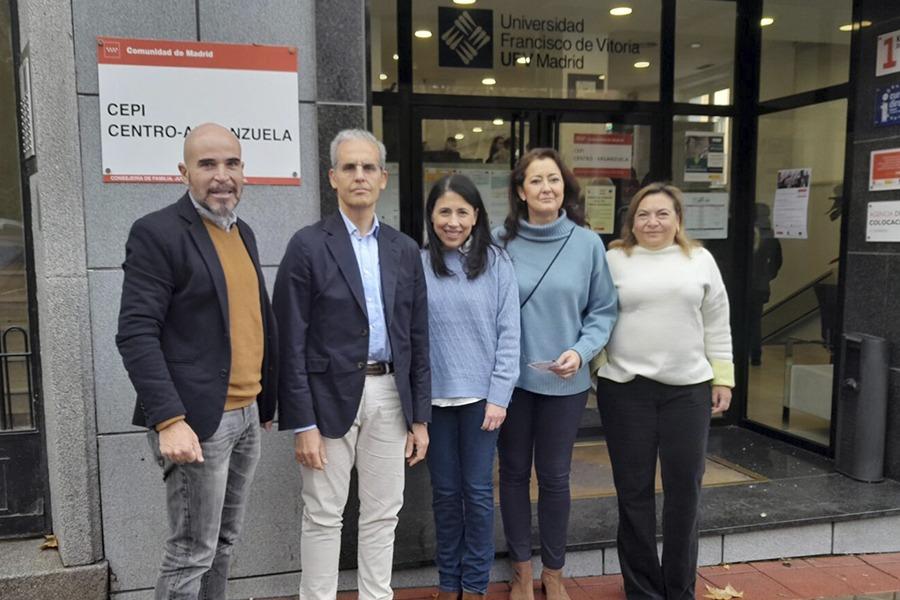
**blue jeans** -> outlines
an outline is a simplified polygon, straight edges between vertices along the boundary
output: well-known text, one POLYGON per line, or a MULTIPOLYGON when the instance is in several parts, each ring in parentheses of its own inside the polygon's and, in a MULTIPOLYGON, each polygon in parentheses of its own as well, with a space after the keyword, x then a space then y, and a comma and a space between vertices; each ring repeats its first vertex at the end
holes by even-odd
POLYGON ((488 432, 481 429, 485 413, 486 401, 482 401, 457 407, 434 407, 429 428, 430 442, 427 460, 431 477, 436 544, 436 561, 439 572, 439 586, 442 591, 463 591, 480 594, 486 593, 494 555, 493 532, 494 507, 493 486, 493 466, 498 430, 488 432))
POLYGON ((257 405, 225 412, 218 428, 212 436, 201 442, 204 463, 175 464, 162 458, 159 452, 158 433, 152 430, 147 434, 150 446, 163 471, 163 478, 166 484, 169 533, 155 591, 155 600, 225 600, 229 566, 233 547, 240 535, 246 502, 260 453, 260 426, 257 405))

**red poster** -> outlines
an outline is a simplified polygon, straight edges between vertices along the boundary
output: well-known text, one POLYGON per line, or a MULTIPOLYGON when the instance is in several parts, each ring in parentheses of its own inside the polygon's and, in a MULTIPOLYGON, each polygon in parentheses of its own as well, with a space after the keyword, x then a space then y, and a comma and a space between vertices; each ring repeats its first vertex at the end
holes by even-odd
POLYGON ((869 191, 890 190, 895 190, 900 189, 900 148, 886 150, 872 151, 870 158, 870 166, 869 191))

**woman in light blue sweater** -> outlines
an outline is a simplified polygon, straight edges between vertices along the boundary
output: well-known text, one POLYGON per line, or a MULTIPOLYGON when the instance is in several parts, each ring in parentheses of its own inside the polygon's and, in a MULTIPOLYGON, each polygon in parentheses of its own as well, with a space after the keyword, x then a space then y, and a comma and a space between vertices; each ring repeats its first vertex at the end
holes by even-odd
POLYGON ((606 262, 604 248, 599 236, 584 228, 578 205, 580 190, 576 177, 566 168, 555 150, 539 147, 522 156, 511 175, 509 192, 510 212, 503 226, 494 232, 513 260, 519 288, 521 315, 521 341, 520 374, 509 409, 508 419, 499 437, 500 500, 504 529, 514 572, 510 600, 532 600, 530 475, 533 461, 539 484, 538 512, 542 563, 541 583, 549 600, 568 600, 562 581, 570 503, 569 476, 573 446, 590 386, 588 362, 605 347, 617 315, 617 297, 606 262))
POLYGON ((427 460, 431 476, 436 538, 436 561, 440 575, 438 600, 476 599, 486 594, 494 554, 493 537, 493 464, 497 438, 519 371, 519 315, 518 290, 510 258, 492 242, 487 215, 477 187, 465 176, 451 174, 435 183, 426 202, 428 245, 421 253, 427 284, 433 409, 427 460))

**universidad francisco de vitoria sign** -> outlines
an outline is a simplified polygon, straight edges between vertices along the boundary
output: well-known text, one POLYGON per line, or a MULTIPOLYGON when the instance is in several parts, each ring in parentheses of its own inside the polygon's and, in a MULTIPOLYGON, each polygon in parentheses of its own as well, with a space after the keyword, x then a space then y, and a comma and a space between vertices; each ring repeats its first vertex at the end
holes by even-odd
POLYGON ((295 47, 227 44, 180 41, 97 37, 97 45, 103 181, 109 183, 164 183, 181 181, 176 165, 181 160, 184 137, 198 124, 213 121, 230 128, 241 142, 247 184, 299 185, 301 180, 299 138, 297 52, 295 47))
POLYGON ((437 64, 442 67, 485 68, 504 67, 596 72, 604 75, 607 71, 609 56, 617 54, 636 56, 641 54, 641 42, 633 39, 616 39, 592 25, 591 18, 560 16, 551 3, 545 3, 544 8, 537 4, 528 14, 489 9, 438 7, 438 30, 440 41, 437 64))

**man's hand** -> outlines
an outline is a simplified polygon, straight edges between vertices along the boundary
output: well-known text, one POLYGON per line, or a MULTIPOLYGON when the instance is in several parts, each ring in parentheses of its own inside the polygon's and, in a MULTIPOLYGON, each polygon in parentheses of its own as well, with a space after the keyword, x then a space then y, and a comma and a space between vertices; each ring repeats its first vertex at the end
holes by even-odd
POLYGON ((325 447, 322 442, 321 435, 317 427, 310 430, 305 431, 295 434, 294 444, 296 461, 302 465, 317 470, 323 470, 327 462, 325 447))
POLYGON ((485 407, 485 417, 481 429, 485 431, 492 431, 499 429, 505 419, 507 412, 506 408, 486 402, 485 407))
POLYGON ((265 431, 270 432, 272 429, 273 421, 270 420, 261 424, 261 426, 265 431))
POLYGON ((412 423, 412 431, 408 433, 407 438, 405 453, 409 466, 413 466, 424 459, 426 455, 429 442, 429 437, 426 423, 412 423))
POLYGON ((575 375, 581 366, 581 356, 574 350, 567 350, 560 355, 556 360, 557 365, 549 369, 560 378, 567 379, 575 375))
POLYGON ((723 413, 729 409, 732 396, 732 391, 730 387, 714 385, 712 388, 712 415, 723 413))
POLYGON ((202 450, 198 437, 186 421, 180 420, 166 427, 159 432, 159 451, 164 458, 174 463, 179 464, 196 462, 200 463, 204 462, 202 450))

